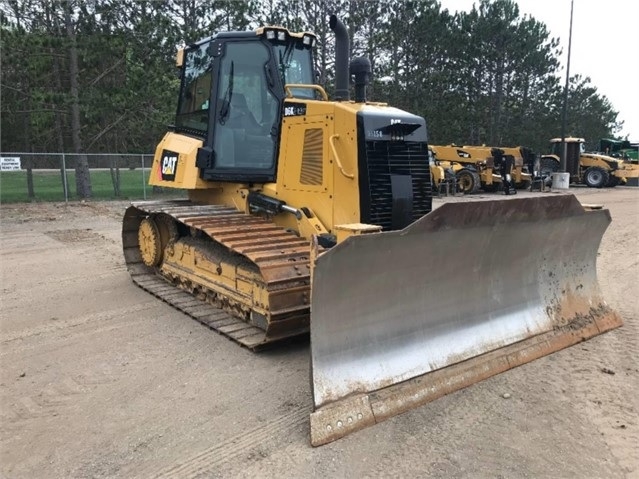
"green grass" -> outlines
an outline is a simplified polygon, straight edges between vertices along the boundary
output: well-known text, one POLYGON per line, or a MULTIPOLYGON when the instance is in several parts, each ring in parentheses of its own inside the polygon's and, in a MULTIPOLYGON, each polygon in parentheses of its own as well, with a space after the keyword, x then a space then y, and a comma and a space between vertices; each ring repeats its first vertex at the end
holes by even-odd
MULTIPOLYGON (((45 170, 33 170, 33 182, 34 198, 29 198, 27 183, 27 171, 0 172, 0 203, 10 203, 36 201, 65 201, 62 176, 59 171, 45 170)), ((91 170, 92 199, 100 200, 129 199, 144 199, 144 189, 148 198, 184 196, 184 191, 176 189, 155 189, 148 185, 149 170, 144 170, 145 177, 140 169, 131 170, 127 169, 120 169, 120 196, 115 195, 111 174, 109 170, 91 170)), ((74 170, 67 170, 68 200, 74 200, 78 199, 76 195, 75 174, 74 170)))

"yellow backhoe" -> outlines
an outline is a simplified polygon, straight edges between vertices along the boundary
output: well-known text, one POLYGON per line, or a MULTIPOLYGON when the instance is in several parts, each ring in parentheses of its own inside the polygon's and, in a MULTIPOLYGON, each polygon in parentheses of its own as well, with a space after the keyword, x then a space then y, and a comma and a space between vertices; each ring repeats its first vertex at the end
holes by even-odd
POLYGON ((607 210, 586 211, 571 194, 446 204, 433 211, 425 119, 366 98, 366 86, 371 75, 370 62, 358 57, 349 62, 348 32, 334 15, 329 22, 336 36, 336 82, 333 100, 315 83, 312 53, 317 38, 311 33, 293 33, 281 27, 265 27, 249 32, 223 32, 184 48, 178 55, 181 85, 175 124, 157 146, 149 184, 188 190, 188 200, 136 202, 125 211, 122 234, 125 260, 135 284, 245 347, 256 350, 310 331, 314 411, 311 415, 311 443, 318 446, 467 385, 621 325, 620 317, 607 306, 597 284, 595 262, 600 239, 611 220, 607 210), (349 80, 354 78, 354 99, 350 99, 349 80))

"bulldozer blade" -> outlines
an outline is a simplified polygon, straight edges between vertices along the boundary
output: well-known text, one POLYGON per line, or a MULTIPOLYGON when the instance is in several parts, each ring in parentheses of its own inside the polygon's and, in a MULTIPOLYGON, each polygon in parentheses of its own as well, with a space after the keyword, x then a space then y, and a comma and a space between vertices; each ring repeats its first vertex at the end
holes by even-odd
POLYGON ((402 230, 350 237, 315 259, 312 281, 311 324, 312 385, 315 411, 311 414, 311 442, 316 447, 494 375, 559 350, 621 325, 621 317, 604 302, 596 277, 596 260, 599 244, 611 219, 608 210, 586 211, 572 194, 545 197, 447 203, 402 230))

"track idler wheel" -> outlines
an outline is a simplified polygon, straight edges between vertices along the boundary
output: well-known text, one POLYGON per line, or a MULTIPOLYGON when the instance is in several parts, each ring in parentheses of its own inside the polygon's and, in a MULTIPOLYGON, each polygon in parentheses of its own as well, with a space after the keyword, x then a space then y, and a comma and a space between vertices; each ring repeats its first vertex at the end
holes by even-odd
POLYGON ((161 238, 157 223, 153 218, 149 217, 142 220, 138 232, 138 240, 141 257, 145 265, 152 267, 159 265, 162 260, 162 253, 163 251, 161 238))

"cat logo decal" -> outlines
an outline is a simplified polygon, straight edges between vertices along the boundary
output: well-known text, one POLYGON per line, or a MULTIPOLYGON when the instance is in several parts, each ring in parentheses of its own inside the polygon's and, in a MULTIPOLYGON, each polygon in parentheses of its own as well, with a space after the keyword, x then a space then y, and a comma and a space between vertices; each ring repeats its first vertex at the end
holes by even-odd
POLYGON ((178 153, 167 150, 163 150, 160 165, 160 179, 163 181, 174 181, 179 157, 178 153))

